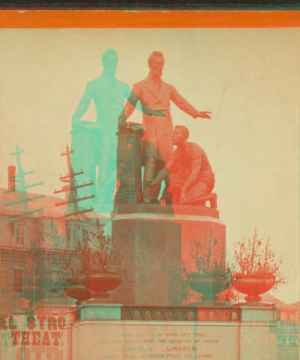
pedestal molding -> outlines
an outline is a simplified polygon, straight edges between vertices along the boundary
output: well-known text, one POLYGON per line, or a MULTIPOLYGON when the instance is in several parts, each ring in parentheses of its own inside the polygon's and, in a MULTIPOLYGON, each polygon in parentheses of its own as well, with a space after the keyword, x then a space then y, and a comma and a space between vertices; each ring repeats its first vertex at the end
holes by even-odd
POLYGON ((113 220, 134 220, 138 219, 147 220, 153 220, 170 221, 174 222, 182 220, 189 221, 213 222, 223 225, 226 225, 220 221, 220 220, 213 217, 208 216, 188 215, 182 215, 184 214, 176 215, 170 215, 154 214, 148 213, 144 214, 138 213, 132 213, 130 214, 118 214, 113 217, 113 220))

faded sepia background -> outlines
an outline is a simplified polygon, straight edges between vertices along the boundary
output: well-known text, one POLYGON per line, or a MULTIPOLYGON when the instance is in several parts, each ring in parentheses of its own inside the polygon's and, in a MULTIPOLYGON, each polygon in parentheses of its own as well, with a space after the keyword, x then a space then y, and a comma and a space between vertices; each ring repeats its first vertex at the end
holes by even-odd
MULTIPOLYGON (((270 237, 278 256, 282 254, 287 284, 280 286, 274 295, 286 302, 299 301, 299 173, 298 140, 299 35, 297 29, 225 29, 119 30, 59 30, 0 30, 0 56, 1 156, 1 187, 7 187, 7 165, 15 165, 15 157, 10 156, 10 152, 15 149, 16 143, 25 150, 22 155, 24 170, 35 170, 35 181, 43 179, 45 184, 41 190, 46 194, 53 195, 53 190, 62 187, 58 177, 66 173, 66 163, 60 154, 70 142, 71 118, 85 89, 86 82, 99 76, 102 70, 101 57, 106 48, 115 48, 120 56, 117 78, 131 85, 147 77, 148 71, 147 58, 153 50, 163 51, 165 58, 164 81, 175 86, 181 95, 199 110, 212 112, 212 120, 194 119, 172 105, 173 119, 174 124, 183 124, 189 127, 191 135, 189 140, 198 142, 207 153, 216 176, 216 189, 220 218, 227 226, 227 246, 230 251, 235 240, 252 236, 256 227, 260 237, 270 237)), ((93 121, 97 118, 92 103, 91 108, 83 119, 93 121)), ((141 115, 137 110, 130 119, 141 122, 141 115)))

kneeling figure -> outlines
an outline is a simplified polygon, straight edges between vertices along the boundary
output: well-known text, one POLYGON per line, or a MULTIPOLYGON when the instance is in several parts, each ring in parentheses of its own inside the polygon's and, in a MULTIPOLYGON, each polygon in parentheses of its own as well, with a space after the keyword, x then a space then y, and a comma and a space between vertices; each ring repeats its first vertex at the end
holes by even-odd
POLYGON ((189 130, 184 126, 176 126, 172 135, 172 144, 176 146, 176 147, 169 162, 165 168, 161 170, 153 181, 152 186, 164 180, 166 183, 166 188, 162 198, 166 198, 166 202, 170 202, 170 197, 172 197, 172 203, 175 205, 202 205, 206 204, 200 199, 204 196, 209 194, 213 190, 215 183, 215 177, 205 151, 196 143, 191 142, 187 142, 189 135, 189 130))

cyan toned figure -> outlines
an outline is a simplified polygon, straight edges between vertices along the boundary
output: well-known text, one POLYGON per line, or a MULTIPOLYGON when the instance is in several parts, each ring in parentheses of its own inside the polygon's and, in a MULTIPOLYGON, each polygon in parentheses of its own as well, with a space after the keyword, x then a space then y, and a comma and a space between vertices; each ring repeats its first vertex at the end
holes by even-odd
MULTIPOLYGON (((99 165, 98 182, 98 201, 103 202, 112 203, 112 197, 115 189, 116 179, 117 153, 117 138, 116 134, 118 126, 118 118, 124 108, 125 99, 135 105, 137 100, 129 85, 119 80, 115 76, 119 59, 116 50, 112 49, 108 49, 102 56, 103 71, 99 77, 87 83, 85 91, 72 118, 72 127, 75 130, 81 127, 80 120, 88 109, 92 100, 94 100, 96 110, 97 120, 93 135, 89 145, 93 149, 84 156, 90 158, 95 157, 96 164, 92 161, 76 161, 76 159, 82 158, 82 154, 76 154, 76 148, 73 157, 73 163, 78 169, 82 167, 85 173, 86 180, 95 179, 96 175, 96 165, 99 165)), ((153 111, 143 102, 140 109, 147 112, 148 116, 156 115, 159 116, 165 116, 161 111, 153 111)), ((82 153, 82 145, 80 150, 82 153)))
MULTIPOLYGON (((144 135, 143 140, 153 145, 145 149, 145 164, 144 189, 152 182, 160 166, 157 166, 157 162, 163 163, 167 163, 170 159, 172 152, 172 139, 173 124, 171 116, 170 107, 171 101, 179 107, 183 111, 195 118, 197 117, 211 119, 207 111, 201 112, 197 110, 180 95, 173 85, 165 83, 161 78, 164 65, 164 58, 162 52, 154 51, 148 59, 148 63, 150 71, 148 77, 140 82, 136 83, 133 87, 133 92, 137 95, 132 103, 127 102, 124 111, 119 120, 121 128, 126 123, 126 119, 133 113, 135 104, 134 101, 142 100, 146 103, 153 109, 164 109, 166 117, 162 118, 157 116, 149 117, 145 110, 143 116, 144 135)), ((152 196, 152 202, 157 202, 157 198, 159 194, 159 186, 156 198, 152 196)))

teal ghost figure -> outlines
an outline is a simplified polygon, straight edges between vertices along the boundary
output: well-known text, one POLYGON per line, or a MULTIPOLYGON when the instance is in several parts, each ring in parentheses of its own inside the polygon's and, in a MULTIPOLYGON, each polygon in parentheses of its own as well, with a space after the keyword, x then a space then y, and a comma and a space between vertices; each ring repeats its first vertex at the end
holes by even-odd
POLYGON ((112 49, 108 49, 102 56, 103 71, 99 77, 87 83, 85 91, 72 118, 72 147, 73 153, 71 159, 73 170, 83 170, 85 173, 78 177, 78 184, 92 180, 94 184, 93 187, 78 189, 78 198, 88 195, 92 192, 95 196, 96 201, 108 203, 113 203, 113 195, 115 190, 116 180, 117 152, 117 138, 116 134, 118 125, 118 118, 124 107, 125 100, 129 98, 131 93, 131 89, 128 84, 117 79, 115 76, 118 63, 118 56, 116 51, 112 49), (88 109, 92 100, 94 100, 97 118, 95 124, 80 120, 88 109), (96 179, 96 166, 98 166, 98 179, 96 179))
POLYGON ((115 78, 119 58, 115 49, 108 49, 102 56, 103 71, 99 77, 87 83, 85 91, 72 118, 72 147, 73 153, 71 159, 73 171, 80 170, 84 171, 77 183, 79 185, 91 180, 93 181, 93 186, 78 189, 78 198, 85 196, 94 195, 97 202, 113 204, 113 196, 115 192, 117 175, 117 140, 118 118, 124 114, 124 106, 126 100, 133 105, 139 110, 145 113, 149 116, 165 116, 162 110, 153 110, 133 93, 129 85, 115 78), (94 100, 97 118, 95 123, 84 121, 80 121, 82 117, 88 109, 92 100, 94 100), (98 166, 98 176, 96 180, 96 166, 98 166))
MULTIPOLYGON (((71 147, 72 148, 71 159, 72 172, 77 173, 84 172, 75 177, 76 186, 83 186, 82 188, 77 188, 77 198, 80 199, 85 197, 96 196, 92 199, 95 200, 97 195, 97 179, 96 175, 98 160, 101 154, 99 147, 101 141, 99 128, 94 124, 90 122, 81 122, 85 124, 71 131, 72 138, 71 147), (93 183, 89 186, 84 186, 83 185, 93 183)), ((87 201, 80 201, 78 206, 85 207, 87 205, 87 201)))

